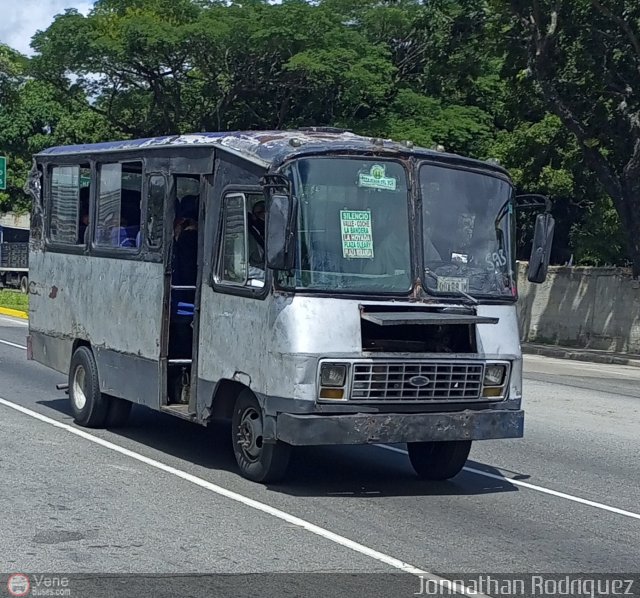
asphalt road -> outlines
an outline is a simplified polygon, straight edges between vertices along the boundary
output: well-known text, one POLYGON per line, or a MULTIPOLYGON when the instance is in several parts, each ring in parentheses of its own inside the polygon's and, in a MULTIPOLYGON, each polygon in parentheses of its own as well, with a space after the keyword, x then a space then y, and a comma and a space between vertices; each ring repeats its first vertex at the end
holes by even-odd
POLYGON ((448 578, 461 573, 640 573, 640 368, 563 361, 535 356, 525 356, 525 439, 475 442, 466 470, 449 482, 429 483, 417 480, 401 447, 306 448, 296 451, 287 484, 267 487, 244 480, 237 472, 225 426, 208 429, 135 406, 128 426, 120 430, 84 430, 72 424, 66 395, 54 387, 66 378, 26 359, 24 322, 0 316, 0 522, 0 572, 31 571, 94 573, 268 573, 272 572, 361 573, 427 572, 448 578))

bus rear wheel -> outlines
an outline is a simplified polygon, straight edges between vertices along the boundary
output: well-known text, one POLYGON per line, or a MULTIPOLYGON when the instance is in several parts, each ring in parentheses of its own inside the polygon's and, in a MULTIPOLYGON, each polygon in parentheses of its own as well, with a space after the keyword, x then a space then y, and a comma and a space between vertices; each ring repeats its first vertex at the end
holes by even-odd
POLYGON ((292 446, 277 440, 276 444, 263 442, 263 412, 255 396, 249 391, 242 391, 238 396, 235 405, 232 418, 232 440, 235 457, 243 477, 256 482, 267 483, 280 481, 284 478, 289 463, 292 446))
POLYGON ((428 480, 444 480, 452 478, 460 472, 468 459, 472 441, 446 441, 444 442, 419 442, 407 443, 407 447, 410 461, 414 469, 420 478, 428 480))
POLYGON ((104 394, 100 391, 98 370, 93 353, 88 346, 81 346, 74 352, 71 362, 69 376, 69 395, 74 422, 84 427, 99 428, 114 428, 124 426, 129 416, 132 406, 130 401, 104 394))
POLYGON ((69 376, 69 395, 74 421, 79 425, 86 427, 104 427, 108 412, 108 402, 100 390, 98 370, 93 354, 87 346, 80 346, 75 351, 71 360, 69 376))
POLYGON ((22 276, 20 280, 20 290, 23 294, 27 294, 29 289, 28 280, 27 276, 22 276))

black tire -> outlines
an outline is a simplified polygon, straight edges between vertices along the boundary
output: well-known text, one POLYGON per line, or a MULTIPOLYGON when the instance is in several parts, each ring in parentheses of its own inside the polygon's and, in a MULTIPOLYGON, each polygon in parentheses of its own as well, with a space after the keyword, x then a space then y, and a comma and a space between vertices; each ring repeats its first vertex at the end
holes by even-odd
POLYGON ((124 399, 108 396, 108 410, 105 425, 106 428, 117 428, 125 426, 130 414, 132 406, 131 402, 124 399))
POLYGON ((98 370, 93 354, 87 346, 80 346, 74 353, 71 360, 69 375, 69 397, 74 420, 79 426, 97 428, 104 427, 108 413, 108 398, 102 394, 100 390, 98 370))
POLYGON ((462 470, 468 458, 472 443, 471 441, 448 441, 446 442, 416 442, 407 444, 409 458, 414 469, 420 478, 428 480, 444 480, 452 478, 462 470))
POLYGON ((291 445, 278 441, 274 444, 266 444, 262 442, 262 432, 263 412, 255 396, 249 391, 242 391, 237 398, 234 408, 232 419, 232 444, 236 460, 242 476, 252 481, 264 483, 271 483, 280 481, 284 478, 289 463, 291 451, 291 445))
POLYGON ((20 290, 23 294, 27 294, 29 289, 28 286, 28 279, 26 276, 22 276, 20 280, 20 290))

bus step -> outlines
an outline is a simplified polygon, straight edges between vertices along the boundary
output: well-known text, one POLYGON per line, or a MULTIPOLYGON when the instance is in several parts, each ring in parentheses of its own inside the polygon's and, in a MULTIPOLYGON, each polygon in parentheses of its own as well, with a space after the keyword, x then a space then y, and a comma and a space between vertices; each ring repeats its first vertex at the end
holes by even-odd
POLYGON ((189 404, 170 404, 161 406, 160 410, 166 413, 169 413, 183 419, 191 420, 195 419, 195 413, 189 412, 189 404))
POLYGON ((169 359, 168 361, 169 365, 188 365, 192 364, 192 359, 169 359))
POLYGON ((196 290, 196 287, 194 286, 188 286, 176 285, 172 285, 171 288, 173 290, 196 290))

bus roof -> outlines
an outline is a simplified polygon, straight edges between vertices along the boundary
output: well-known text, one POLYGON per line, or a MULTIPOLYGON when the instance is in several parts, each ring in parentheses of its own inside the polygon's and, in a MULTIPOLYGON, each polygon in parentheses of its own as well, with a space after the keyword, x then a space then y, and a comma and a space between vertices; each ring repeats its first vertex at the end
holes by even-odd
POLYGON ((492 169, 507 175, 507 170, 496 164, 457 155, 397 142, 387 139, 382 140, 355 134, 349 131, 327 127, 309 127, 293 130, 242 131, 230 132, 208 132, 103 142, 103 143, 57 146, 46 149, 35 155, 39 157, 65 156, 81 154, 108 153, 180 146, 206 146, 219 148, 265 166, 276 164, 291 157, 312 153, 356 150, 357 151, 377 153, 398 153, 418 155, 428 155, 435 158, 453 160, 473 166, 492 169))

